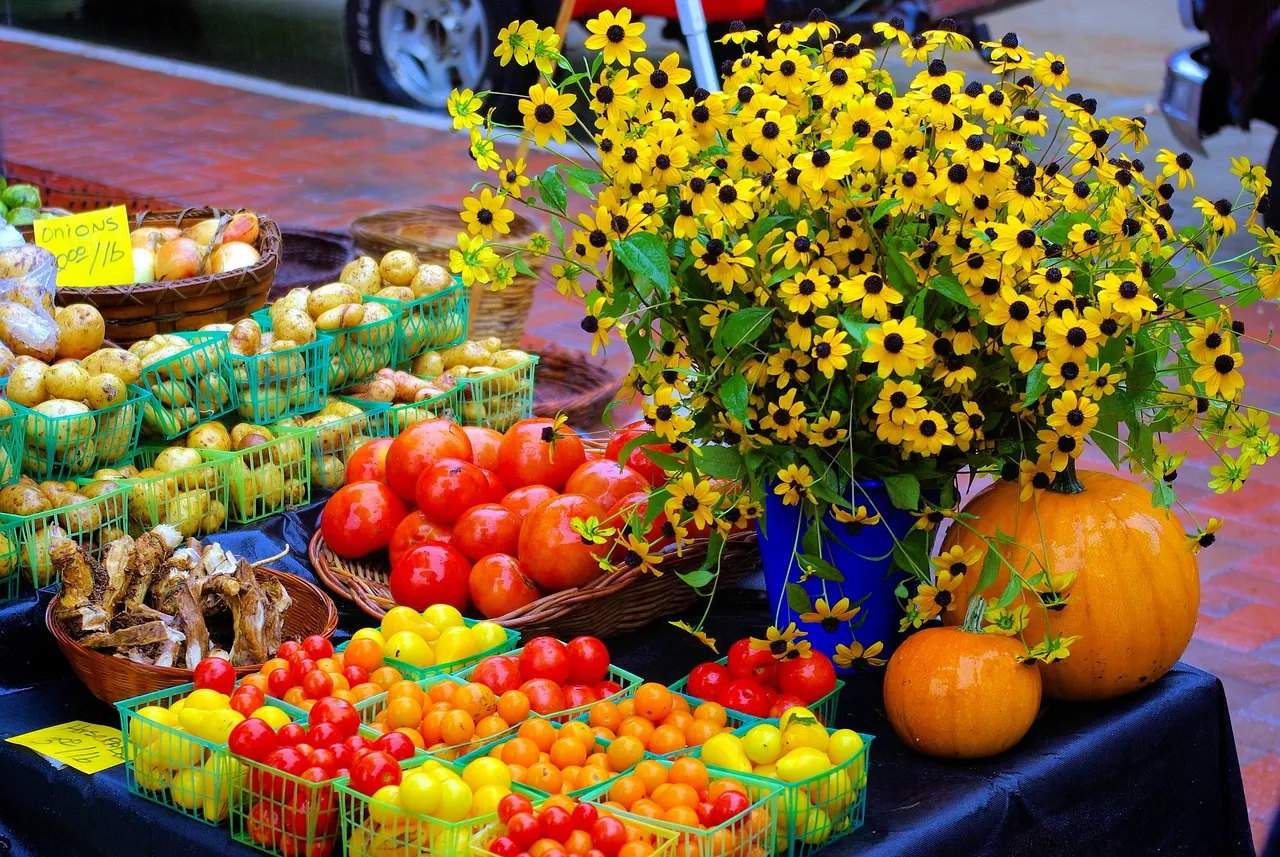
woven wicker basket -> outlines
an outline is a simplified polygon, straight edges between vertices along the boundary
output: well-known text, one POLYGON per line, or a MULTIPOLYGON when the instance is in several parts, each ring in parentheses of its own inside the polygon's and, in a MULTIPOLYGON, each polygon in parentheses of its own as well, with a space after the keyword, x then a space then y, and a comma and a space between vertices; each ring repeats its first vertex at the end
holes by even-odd
MULTIPOLYGON (((457 246, 457 235, 461 227, 458 209, 445 206, 426 206, 419 208, 385 211, 357 218, 350 228, 358 251, 379 258, 386 253, 398 249, 414 252, 421 261, 449 266, 448 253, 457 246)), ((512 346, 520 342, 532 303, 543 258, 530 255, 525 257, 535 276, 516 275, 511 285, 501 291, 491 291, 479 284, 472 290, 469 338, 498 337, 505 345, 512 346)), ((517 213, 504 243, 523 246, 537 230, 537 223, 517 213)))
MULTIPOLYGON (((80 680, 94 696, 108 704, 193 681, 193 670, 147 665, 112 656, 81 645, 70 637, 53 614, 56 598, 51 600, 46 612, 46 625, 80 680)), ((284 632, 287 638, 298 639, 315 634, 329 637, 337 627, 338 617, 334 602, 315 585, 294 575, 267 568, 258 568, 258 574, 278 578, 293 601, 284 618, 284 632)), ((237 676, 243 676, 257 671, 259 665, 236 667, 237 676)))
MULTIPOLYGON (((156 334, 198 329, 206 324, 233 322, 264 306, 280 259, 281 237, 277 225, 269 218, 259 215, 260 233, 257 245, 262 260, 250 267, 222 274, 209 274, 176 281, 59 290, 57 301, 60 305, 88 302, 98 308, 106 323, 106 338, 124 346, 156 334)), ((187 227, 199 221, 236 212, 205 208, 165 212, 142 212, 132 216, 132 227, 187 227)), ((31 227, 23 227, 24 238, 31 239, 31 227)))
POLYGON ((572 426, 591 430, 600 423, 605 408, 621 388, 622 378, 600 363, 594 362, 588 353, 565 348, 539 338, 526 337, 526 349, 536 353, 540 356, 535 383, 534 415, 544 417, 554 417, 563 411, 572 426))
MULTIPOLYGON (((663 576, 655 576, 633 567, 600 576, 586 585, 550 594, 519 610, 494 618, 495 622, 529 636, 548 634, 566 639, 585 634, 603 638, 636 629, 664 617, 680 613, 694 604, 699 596, 673 572, 693 570, 701 565, 706 556, 705 542, 685 547, 683 556, 677 557, 672 548, 662 562, 663 576)), ((338 596, 351 600, 372 617, 380 619, 395 603, 389 589, 390 570, 385 558, 350 560, 338 556, 327 545, 318 530, 310 543, 309 554, 314 571, 338 596)), ((760 561, 754 532, 742 532, 731 537, 725 546, 720 567, 719 586, 731 586, 757 569, 760 561)))
POLYGON ((300 287, 315 288, 337 281, 345 264, 352 258, 353 244, 346 234, 326 231, 285 228, 282 233, 281 256, 270 291, 269 299, 273 301, 283 296, 291 289, 300 287))

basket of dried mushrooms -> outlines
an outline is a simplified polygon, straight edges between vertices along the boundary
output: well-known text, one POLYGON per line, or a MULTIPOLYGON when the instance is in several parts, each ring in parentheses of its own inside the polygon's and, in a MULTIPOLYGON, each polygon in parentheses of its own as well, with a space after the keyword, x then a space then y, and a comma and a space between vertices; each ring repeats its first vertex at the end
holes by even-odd
POLYGON ((337 612, 332 600, 312 584, 296 576, 253 564, 227 551, 214 541, 183 540, 176 529, 163 524, 135 537, 124 536, 107 544, 101 563, 72 540, 63 538, 51 545, 50 558, 61 577, 62 587, 47 609, 46 624, 81 681, 97 698, 109 703, 192 681, 194 667, 204 656, 221 655, 229 659, 240 675, 250 674, 273 655, 281 642, 314 634, 329 636, 337 627, 337 612))

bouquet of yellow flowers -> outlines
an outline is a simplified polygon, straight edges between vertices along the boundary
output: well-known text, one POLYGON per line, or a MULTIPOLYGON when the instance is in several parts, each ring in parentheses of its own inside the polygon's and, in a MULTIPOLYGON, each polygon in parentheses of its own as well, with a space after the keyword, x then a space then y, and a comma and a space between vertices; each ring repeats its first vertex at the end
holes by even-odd
MULTIPOLYGON (((1280 446, 1264 414, 1241 406, 1244 331, 1231 309, 1280 294, 1280 273, 1251 254, 1217 266, 1210 261, 1222 238, 1244 228, 1271 258, 1280 253, 1280 236, 1259 224, 1270 184, 1262 169, 1239 159, 1237 199, 1193 200, 1202 222, 1175 232, 1172 199, 1195 188, 1190 155, 1163 151, 1144 162, 1145 119, 1097 116, 1095 101, 1065 91, 1071 75, 1062 56, 1029 52, 1013 33, 987 44, 991 74, 975 80, 948 64, 949 53, 973 50, 970 39, 946 28, 911 35, 898 20, 876 26, 875 48, 839 34, 821 15, 762 34, 736 24, 724 40, 742 47, 719 92, 692 90, 675 53, 656 63, 644 57, 643 26, 625 10, 590 21, 587 49, 599 52, 579 69, 561 55, 555 32, 518 22, 500 32, 499 57, 560 75, 519 95, 523 127, 512 131, 480 113, 481 94, 457 92, 449 105, 457 127, 472 130, 472 153, 488 175, 453 254, 453 269, 467 281, 500 286, 529 265, 504 240, 509 207, 524 204, 551 216, 550 234, 534 245, 552 255, 558 290, 585 308, 582 326, 599 348, 619 337, 636 360, 622 395, 641 394, 650 432, 628 446, 668 442, 671 453, 649 452, 672 476, 614 536, 656 573, 663 570, 655 542, 709 536, 708 563, 684 578, 700 590, 713 587, 722 540, 773 504, 799 511, 805 523, 793 543, 801 578, 785 590, 790 612, 844 621, 858 612, 857 601, 813 598, 804 580, 841 581, 822 548, 836 526, 851 532, 906 509, 919 523, 892 534, 890 558, 908 580, 895 590, 910 627, 936 617, 947 601, 934 596, 965 570, 929 562, 934 526, 944 518, 966 525, 956 508, 958 476, 984 474, 1020 483, 1024 500, 1074 479, 1074 463, 1088 442, 1150 481, 1155 506, 1176 504, 1168 435, 1192 431, 1221 451, 1212 487, 1233 491, 1280 446), (526 177, 524 163, 500 162, 493 141, 518 134, 565 143, 574 125, 585 155, 526 177), (911 82, 899 89, 884 65, 891 52, 905 57, 911 82)), ((1016 578, 1045 605, 1062 596, 1051 573, 1016 578)), ((1067 640, 1027 641, 1033 657, 1062 657, 1067 640)), ((871 652, 855 640, 840 652, 845 664, 866 661, 871 652)), ((1014 590, 992 606, 991 621, 1008 623, 1014 590)), ((798 633, 792 625, 783 647, 792 650, 798 633)))

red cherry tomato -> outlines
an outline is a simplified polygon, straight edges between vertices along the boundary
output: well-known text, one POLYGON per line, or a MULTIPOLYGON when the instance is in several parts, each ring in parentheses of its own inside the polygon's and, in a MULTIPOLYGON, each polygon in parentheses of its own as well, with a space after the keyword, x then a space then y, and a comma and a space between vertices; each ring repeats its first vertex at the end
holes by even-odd
POLYGON ((484 849, 489 853, 495 855, 495 857, 517 857, 521 853, 520 848, 510 836, 504 835, 492 840, 484 849))
POLYGON ((835 670, 831 660, 822 652, 811 650, 809 658, 796 658, 783 662, 778 668, 778 683, 782 693, 799 697, 807 705, 815 702, 835 689, 837 681, 835 670))
POLYGON ((288 640, 281 643, 278 647, 276 653, 276 657, 286 659, 290 659, 294 653, 301 651, 301 643, 296 640, 288 640))
POLYGON ((294 749, 301 753, 309 759, 316 748, 310 742, 304 742, 294 745, 294 749))
POLYGON ((747 811, 751 804, 750 798, 744 793, 736 791, 727 791, 719 795, 713 803, 711 816, 713 824, 717 825, 722 824, 747 811))
POLYGON ((607 680, 599 683, 595 686, 595 690, 601 699, 605 699, 621 692, 622 689, 620 684, 614 681, 607 680))
POLYGON ((558 491, 562 490, 569 477, 585 460, 585 452, 581 439, 570 428, 555 429, 553 420, 546 418, 532 418, 519 421, 505 433, 499 449, 498 474, 510 489, 534 484, 545 485, 558 491))
POLYGON ((323 771, 325 779, 331 778, 334 772, 337 768, 336 760, 333 752, 327 748, 321 747, 312 752, 309 757, 309 761, 313 767, 318 767, 323 771))
POLYGON ((777 663, 769 649, 752 649, 749 638, 743 638, 732 645, 728 653, 728 670, 733 678, 751 678, 763 684, 773 683, 776 679, 777 663))
POLYGON ((590 832, 599 817, 599 812, 595 805, 587 803, 579 803, 572 811, 573 824, 575 829, 590 832))
POLYGON ((277 698, 282 698, 287 690, 295 685, 290 670, 283 668, 277 668, 268 675, 268 690, 271 696, 277 698))
POLYGON ((255 718, 247 718, 236 725, 228 736, 228 747, 232 753, 259 762, 264 760, 279 747, 276 733, 266 721, 255 718))
POLYGON ((229 702, 231 708, 246 717, 250 715, 265 704, 265 695, 258 687, 251 685, 246 685, 232 692, 229 702))
POLYGON ((472 461, 485 470, 496 471, 499 458, 499 449, 503 437, 501 433, 489 428, 469 426, 464 426, 463 430, 472 446, 472 461))
POLYGON ((323 635, 316 634, 306 637, 302 642, 302 648, 307 654, 307 656, 317 661, 324 658, 332 658, 334 653, 334 648, 331 641, 323 635))
POLYGON ((413 756, 416 750, 414 743, 407 734, 396 731, 391 731, 379 737, 374 743, 375 750, 386 752, 398 760, 403 761, 413 756))
POLYGON ((199 662, 195 668, 193 681, 197 689, 208 688, 224 694, 229 695, 235 690, 236 678, 235 669, 227 659, 218 657, 206 657, 199 662))
POLYGON ((563 687, 564 703, 566 708, 576 708, 592 704, 599 701, 601 697, 597 691, 591 686, 582 684, 569 684, 563 687))
POLYGON ((472 567, 468 582, 471 599, 481 614, 488 619, 504 615, 532 603, 542 596, 541 592, 529 577, 524 574, 522 565, 516 557, 503 553, 493 553, 480 559, 472 567))
MULTIPOLYGON (((665 443, 656 443, 634 448, 626 460, 625 464, 642 475, 653 486, 662 485, 666 480, 666 473, 661 467, 644 453, 645 448, 672 455, 672 447, 665 443)), ((614 433, 607 446, 603 458, 617 463, 624 447, 633 439, 651 431, 650 427, 641 420, 625 426, 614 433)))
POLYGON ((264 801, 253 804, 248 815, 247 828, 252 840, 267 849, 276 849, 280 839, 283 825, 282 813, 270 803, 264 801))
POLYGON ((363 444, 348 458, 343 481, 347 484, 366 480, 387 482, 386 460, 393 438, 379 438, 363 444))
POLYGON ((342 674, 351 687, 368 682, 369 678, 369 672, 360 666, 353 665, 343 667, 342 674))
POLYGON ((751 679, 734 679, 727 687, 719 700, 721 704, 736 711, 760 718, 767 717, 770 705, 764 690, 759 683, 751 679))
POLYGON ((290 723, 281 727, 277 732, 277 738, 278 744, 282 747, 293 747, 306 740, 306 728, 300 724, 290 723))
POLYGON ((332 678, 322 670, 317 669, 309 672, 303 677, 302 688, 307 698, 317 700, 330 695, 333 691, 334 687, 332 678))
POLYGON ((452 543, 452 531, 450 527, 431 521, 421 510, 415 510, 407 515, 395 529, 388 547, 390 561, 393 567, 411 549, 422 544, 431 544, 448 545, 452 543))
POLYGON ((524 681, 518 666, 518 661, 505 657, 490 657, 482 660, 477 666, 471 677, 473 681, 485 685, 496 695, 500 695, 505 692, 518 689, 524 681))
POLYGON ((516 513, 523 521, 529 511, 544 501, 560 495, 555 490, 543 485, 529 485, 509 491, 500 501, 503 506, 516 513))
POLYGON ((599 818, 593 826, 591 832, 592 844, 608 857, 613 857, 625 845, 628 840, 627 830, 623 823, 612 816, 599 818))
POLYGON ((520 848, 527 848, 537 841, 540 836, 540 825, 531 810, 519 812, 511 816, 507 823, 507 835, 513 839, 520 848))
POLYGON ((547 839, 551 839, 557 842, 563 842, 574 830, 572 816, 570 812, 559 806, 551 806, 543 809, 538 819, 541 836, 547 839))
POLYGON ((305 754, 293 746, 282 746, 268 754, 263 763, 266 765, 296 776, 309 766, 305 754))
POLYGON ((518 813, 533 813, 532 805, 528 798, 522 795, 511 793, 500 799, 497 808, 497 814, 500 822, 507 824, 512 817, 518 813))
POLYGON ((348 739, 357 735, 360 723, 360 717, 353 704, 344 700, 333 697, 327 697, 319 700, 311 709, 308 716, 308 726, 314 726, 320 723, 331 723, 336 727, 341 735, 348 739))
POLYGON ((308 743, 318 747, 326 748, 336 743, 340 744, 346 736, 341 731, 336 724, 325 720, 320 721, 309 727, 307 734, 308 743))
POLYGON ((487 502, 494 503, 499 503, 506 494, 507 490, 506 485, 495 471, 486 469, 483 470, 488 486, 488 495, 487 502))
POLYGON ((807 706, 808 703, 800 697, 788 694, 781 694, 774 698, 770 705, 769 718, 780 718, 789 708, 807 706))
POLYGON ((686 687, 689 694, 699 699, 707 701, 719 701, 720 696, 732 680, 732 676, 726 666, 712 661, 697 665, 691 672, 686 687))
POLYGON ((541 715, 548 715, 566 709, 564 694, 560 685, 550 679, 540 678, 527 681, 518 689, 528 697, 531 711, 541 715))
POLYGON ((580 636, 570 641, 567 647, 569 660, 569 670, 568 681, 583 684, 594 685, 604 680, 607 676, 610 660, 608 649, 598 638, 590 636, 580 636))
POLYGON ((485 503, 468 508, 457 518, 453 527, 453 546, 474 562, 488 555, 497 553, 514 555, 518 548, 519 534, 522 522, 520 516, 498 503, 485 503))
POLYGON ((465 557, 453 547, 427 544, 413 548, 393 567, 390 577, 390 589, 396 603, 421 611, 436 603, 450 604, 463 612, 467 609, 469 601, 468 580, 471 568, 465 557))
POLYGON ((568 680, 570 673, 570 659, 569 650, 565 643, 547 635, 531 639, 523 648, 520 655, 520 672, 527 679, 549 679, 558 685, 562 685, 568 680))
POLYGON ((451 524, 465 511, 473 506, 487 502, 490 495, 489 484, 483 470, 472 463, 458 459, 440 459, 422 471, 417 483, 415 496, 418 507, 433 521, 451 524))
POLYGON ((638 472, 627 466, 619 464, 606 458, 584 462, 570 476, 565 486, 564 493, 581 494, 591 497, 607 509, 611 509, 621 498, 633 493, 647 490, 650 486, 646 479, 638 472))
POLYGON ((338 555, 349 558, 357 558, 387 546, 397 526, 409 514, 406 505, 387 485, 377 482, 365 481, 350 484, 338 489, 327 502, 321 516, 321 530, 328 545, 338 555))
POLYGON ((556 591, 582 585, 602 574, 598 560, 608 550, 608 546, 584 542, 582 536, 571 526, 575 519, 585 520, 592 517, 602 522, 606 511, 593 499, 585 496, 566 494, 547 500, 529 512, 521 528, 517 555, 534 581, 545 590, 556 591))
POLYGON ((366 795, 372 796, 379 788, 389 785, 399 785, 401 778, 401 770, 396 759, 388 753, 372 750, 360 759, 351 770, 350 781, 353 788, 366 795))
POLYGON ((448 420, 432 418, 414 424, 405 429, 393 442, 389 448, 386 458, 387 479, 393 490, 403 499, 414 500, 418 478, 428 466, 441 459, 450 458, 472 461, 472 448, 469 440, 462 428, 448 420))

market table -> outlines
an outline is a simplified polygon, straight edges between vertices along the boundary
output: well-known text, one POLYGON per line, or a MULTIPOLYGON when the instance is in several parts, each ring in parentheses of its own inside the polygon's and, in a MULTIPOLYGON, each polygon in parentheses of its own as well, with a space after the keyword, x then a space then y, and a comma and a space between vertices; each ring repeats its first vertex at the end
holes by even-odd
MULTIPOLYGON (((884 718, 877 675, 854 676, 841 696, 838 724, 878 736, 872 745, 865 827, 822 852, 829 856, 905 857, 936 854, 991 855, 1250 855, 1254 853, 1236 752, 1222 684, 1214 676, 1181 664, 1153 686, 1122 699, 1102 704, 1047 704, 1025 741, 1004 755, 980 762, 949 763, 916 755, 896 739, 884 718)), ((231 841, 227 829, 208 827, 127 793, 122 765, 90 777, 54 764, 25 748, 0 742, 0 857, 94 857, 98 855, 188 857, 260 853, 231 841)), ((93 698, 76 679, 42 624, 48 592, 0 607, 0 739, 74 719, 118 725, 116 711, 93 698)), ((671 683, 710 653, 681 632, 662 623, 608 640, 617 663, 648 679, 671 683)), ((216 536, 226 548, 252 559, 275 555, 283 541, 296 553, 274 565, 313 580, 304 555, 319 509, 314 506, 264 523, 257 529, 216 536)), ((738 590, 719 594, 707 630, 726 642, 764 626, 769 612, 761 592, 738 590)), ((340 601, 340 637, 372 621, 352 606, 340 601)))

